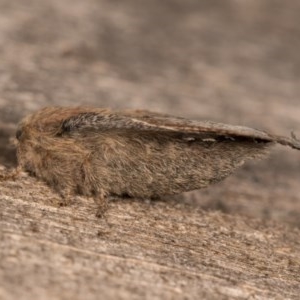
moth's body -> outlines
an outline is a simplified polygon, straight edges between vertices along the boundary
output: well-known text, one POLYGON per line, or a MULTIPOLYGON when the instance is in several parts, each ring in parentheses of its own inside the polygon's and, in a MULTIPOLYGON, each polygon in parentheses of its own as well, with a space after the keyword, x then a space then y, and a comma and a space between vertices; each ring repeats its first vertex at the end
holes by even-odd
MULTIPOLYGON (((105 202, 105 196, 127 196, 143 198, 150 198, 179 193, 201 188, 226 177, 247 159, 262 156, 266 150, 275 140, 263 132, 253 130, 251 137, 247 128, 237 127, 240 134, 235 134, 233 129, 216 123, 211 123, 215 127, 220 126, 220 132, 216 134, 216 128, 209 130, 207 123, 198 123, 179 118, 139 111, 119 112, 115 113, 105 109, 73 108, 61 108, 56 107, 44 109, 27 118, 20 124, 17 136, 19 141, 18 146, 18 158, 20 166, 30 173, 46 182, 63 195, 81 194, 94 197, 100 205, 105 202)), ((286 138, 283 143, 290 143, 286 138)))

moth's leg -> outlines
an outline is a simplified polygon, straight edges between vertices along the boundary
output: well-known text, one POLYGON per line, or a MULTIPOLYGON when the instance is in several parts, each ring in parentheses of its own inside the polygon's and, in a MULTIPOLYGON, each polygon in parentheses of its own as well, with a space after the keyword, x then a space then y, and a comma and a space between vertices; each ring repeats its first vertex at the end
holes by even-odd
POLYGON ((22 170, 23 169, 19 166, 15 168, 11 170, 10 170, 7 172, 0 173, 0 181, 15 180, 20 174, 22 170))
POLYGON ((62 207, 67 206, 71 204, 73 199, 74 199, 74 193, 72 193, 71 189, 65 188, 66 189, 58 190, 56 188, 56 191, 59 196, 59 198, 54 199, 54 204, 57 206, 62 207))
POLYGON ((107 197, 103 195, 99 195, 95 197, 94 196, 94 200, 97 205, 97 209, 96 216, 98 218, 102 218, 104 215, 108 208, 108 204, 107 197))
POLYGON ((96 217, 100 218, 104 217, 106 210, 107 212, 108 206, 108 202, 107 193, 102 189, 100 189, 95 192, 94 193, 93 198, 97 206, 97 208, 96 217))

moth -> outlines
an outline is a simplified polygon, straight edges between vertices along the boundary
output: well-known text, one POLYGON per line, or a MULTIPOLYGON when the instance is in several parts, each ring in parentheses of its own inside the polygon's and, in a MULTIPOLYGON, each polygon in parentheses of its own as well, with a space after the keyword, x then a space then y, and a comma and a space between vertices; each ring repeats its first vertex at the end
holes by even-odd
POLYGON ((209 121, 195 121, 175 116, 139 110, 114 111, 109 109, 80 107, 47 107, 23 119, 19 125, 16 133, 17 143, 17 155, 19 168, 42 180, 60 194, 67 204, 71 197, 78 194, 92 197, 98 205, 98 216, 102 215, 107 208, 107 199, 114 197, 156 198, 202 188, 223 179, 239 167, 248 159, 260 158, 266 154, 271 146, 277 143, 300 150, 300 142, 294 137, 289 138, 274 135, 258 130, 241 126, 228 125, 209 121))

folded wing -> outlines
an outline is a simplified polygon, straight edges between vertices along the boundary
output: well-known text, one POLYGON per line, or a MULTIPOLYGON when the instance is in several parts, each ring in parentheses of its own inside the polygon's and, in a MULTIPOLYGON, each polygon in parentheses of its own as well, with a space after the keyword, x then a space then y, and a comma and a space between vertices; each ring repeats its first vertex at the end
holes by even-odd
POLYGON ((168 134, 173 133, 181 134, 184 136, 202 137, 209 138, 221 137, 235 139, 244 138, 266 143, 270 142, 282 144, 300 150, 300 143, 292 133, 291 138, 270 134, 266 132, 251 128, 242 126, 229 125, 210 121, 195 121, 173 116, 145 111, 126 111, 121 112, 105 111, 101 110, 98 112, 94 110, 90 112, 85 111, 69 118, 64 121, 61 128, 62 133, 78 133, 86 131, 124 131, 129 134, 134 131, 135 133, 140 132, 156 132, 168 134))

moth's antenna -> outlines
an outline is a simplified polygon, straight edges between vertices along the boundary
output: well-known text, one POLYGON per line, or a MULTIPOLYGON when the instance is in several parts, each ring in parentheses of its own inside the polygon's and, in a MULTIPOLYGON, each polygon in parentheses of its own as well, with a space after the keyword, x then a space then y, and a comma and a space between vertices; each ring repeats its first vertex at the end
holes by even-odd
POLYGON ((289 146, 292 148, 299 150, 300 150, 300 140, 298 139, 297 138, 294 132, 292 130, 291 134, 291 138, 280 136, 272 136, 274 137, 274 141, 282 145, 289 146))

